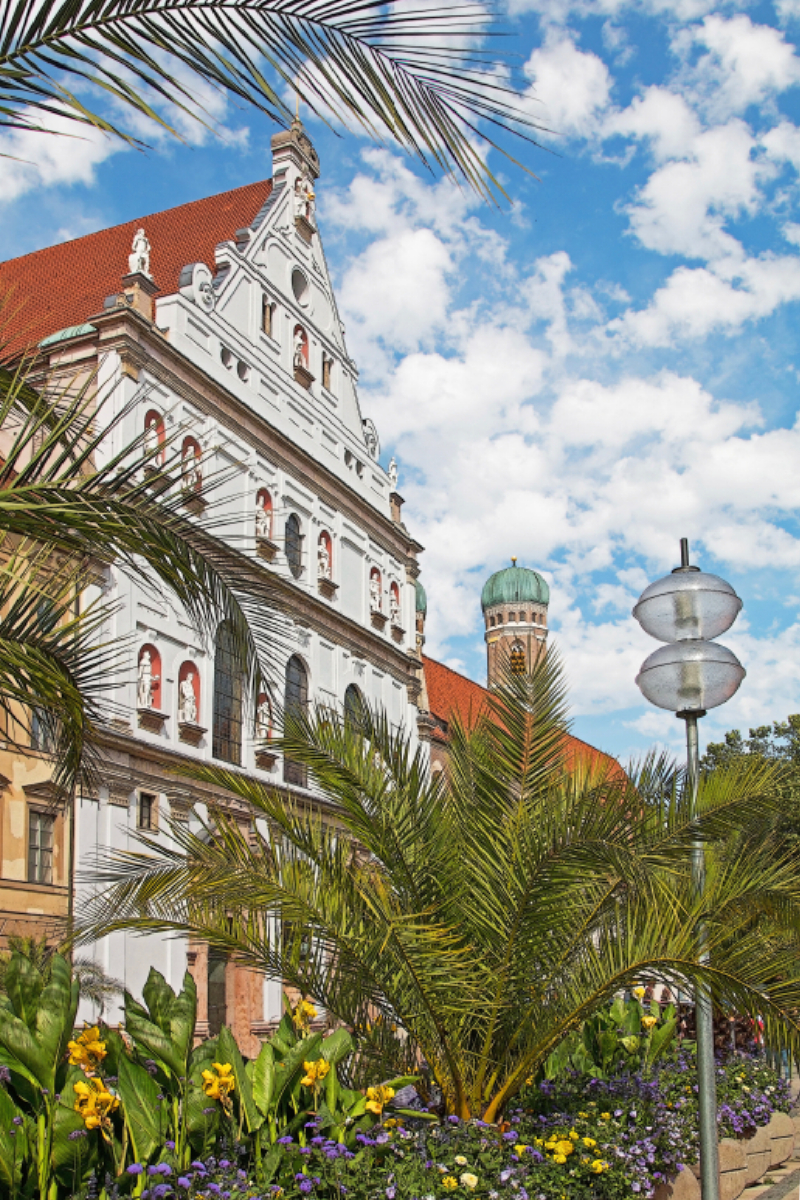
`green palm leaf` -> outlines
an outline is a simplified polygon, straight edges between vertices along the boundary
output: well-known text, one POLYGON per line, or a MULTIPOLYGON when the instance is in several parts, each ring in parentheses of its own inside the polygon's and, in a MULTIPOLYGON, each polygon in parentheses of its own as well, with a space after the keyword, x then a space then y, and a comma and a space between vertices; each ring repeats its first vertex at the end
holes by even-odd
POLYGON ((457 175, 485 194, 498 185, 474 147, 475 121, 512 129, 530 141, 536 127, 508 81, 508 71, 484 45, 491 26, 487 9, 476 2, 451 6, 404 3, 388 7, 382 0, 156 0, 17 0, 5 6, 0 23, 0 126, 46 130, 48 116, 56 114, 132 141, 138 140, 87 105, 77 94, 93 90, 176 133, 157 109, 164 102, 203 120, 189 88, 177 80, 176 60, 192 75, 254 106, 284 126, 292 116, 279 92, 288 86, 314 112, 335 117, 376 137, 389 137, 430 164, 457 175))

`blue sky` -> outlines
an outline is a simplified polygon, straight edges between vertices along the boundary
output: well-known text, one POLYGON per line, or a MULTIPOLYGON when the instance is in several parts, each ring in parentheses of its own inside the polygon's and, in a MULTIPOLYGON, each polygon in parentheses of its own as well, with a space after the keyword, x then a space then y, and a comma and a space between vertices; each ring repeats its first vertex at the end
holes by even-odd
MULTIPOLYGON (((644 704, 632 680, 653 646, 629 615, 642 586, 675 566, 680 536, 690 537, 696 562, 731 579, 744 601, 744 613, 725 640, 749 670, 738 697, 703 722, 706 738, 800 711, 800 536, 795 515, 800 501, 800 203, 800 0, 718 4, 692 0, 514 0, 505 18, 528 83, 523 103, 554 131, 521 155, 537 180, 491 156, 514 202, 495 211, 393 151, 308 123, 323 160, 317 211, 353 353, 360 367, 362 406, 381 432, 384 458, 398 456, 408 525, 424 544, 423 577, 429 596, 428 649, 479 680, 486 669, 478 598, 483 580, 512 556, 543 571, 552 586, 551 628, 567 662, 577 734, 623 756, 659 741, 679 749, 683 726, 644 704)), ((0 256, 7 257, 269 175, 270 126, 258 115, 208 95, 221 137, 185 125, 186 145, 161 137, 146 156, 99 136, 78 140, 9 135, 1 148, 25 161, 0 163, 0 256)))

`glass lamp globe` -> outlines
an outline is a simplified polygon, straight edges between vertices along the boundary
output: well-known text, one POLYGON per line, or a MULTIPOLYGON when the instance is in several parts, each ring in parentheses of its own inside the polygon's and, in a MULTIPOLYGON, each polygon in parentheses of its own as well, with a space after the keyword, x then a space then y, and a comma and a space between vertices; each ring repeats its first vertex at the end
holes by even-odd
POLYGON ((656 706, 675 712, 706 710, 722 705, 735 694, 746 674, 745 670, 733 652, 716 643, 702 640, 680 640, 658 648, 642 665, 636 682, 646 699, 656 706))
POLYGON ((691 569, 677 571, 649 585, 643 592, 633 610, 633 615, 648 634, 663 642, 675 642, 690 639, 710 640, 725 632, 733 623, 742 607, 742 602, 731 585, 716 575, 691 569))

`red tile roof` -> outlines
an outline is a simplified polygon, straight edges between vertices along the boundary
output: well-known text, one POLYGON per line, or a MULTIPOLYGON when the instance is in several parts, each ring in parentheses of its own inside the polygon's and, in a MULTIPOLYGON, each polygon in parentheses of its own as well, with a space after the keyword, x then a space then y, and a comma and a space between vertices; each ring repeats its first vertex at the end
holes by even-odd
POLYGON ((263 180, 151 215, 138 217, 123 224, 41 250, 0 264, 0 333, 8 351, 15 353, 37 344, 48 335, 79 324, 102 311, 104 298, 121 290, 121 278, 126 272, 134 232, 143 226, 152 247, 152 273, 162 296, 176 293, 181 267, 193 262, 205 262, 213 271, 215 245, 234 238, 237 229, 249 226, 272 191, 272 180, 263 180))
MULTIPOLYGON (((487 703, 488 690, 480 685, 441 663, 423 656, 424 673, 431 715, 448 724, 457 716, 468 730, 473 728, 487 703)), ((582 763, 588 766, 597 762, 613 763, 614 759, 579 739, 567 734, 567 758, 570 765, 582 763)), ((439 729, 434 729, 434 736, 446 741, 446 735, 439 729)))

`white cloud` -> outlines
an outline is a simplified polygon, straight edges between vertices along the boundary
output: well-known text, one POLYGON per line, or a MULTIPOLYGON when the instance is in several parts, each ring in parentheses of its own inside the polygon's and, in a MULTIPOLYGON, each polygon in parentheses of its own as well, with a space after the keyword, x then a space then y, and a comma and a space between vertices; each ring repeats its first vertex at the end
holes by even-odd
POLYGON ((714 13, 706 17, 700 26, 693 26, 681 31, 675 40, 676 46, 686 49, 702 45, 708 50, 682 77, 682 87, 691 89, 696 104, 701 105, 712 116, 723 119, 730 115, 743 112, 751 105, 764 103, 767 98, 798 84, 800 80, 800 60, 779 31, 769 26, 754 24, 748 16, 740 14, 728 19, 714 13))
POLYGON ((37 188, 79 184, 90 185, 95 181, 95 168, 112 155, 125 148, 119 140, 90 127, 82 126, 73 121, 50 116, 42 122, 50 132, 44 133, 18 129, 0 134, 0 154, 10 156, 0 159, 0 202, 13 201, 27 192, 37 188))
POLYGON ((571 38, 560 35, 548 37, 544 45, 533 52, 525 66, 525 73, 533 82, 532 95, 543 107, 536 106, 536 114, 550 130, 561 136, 586 138, 592 134, 609 102, 611 78, 607 67, 597 55, 579 50, 571 38))

